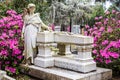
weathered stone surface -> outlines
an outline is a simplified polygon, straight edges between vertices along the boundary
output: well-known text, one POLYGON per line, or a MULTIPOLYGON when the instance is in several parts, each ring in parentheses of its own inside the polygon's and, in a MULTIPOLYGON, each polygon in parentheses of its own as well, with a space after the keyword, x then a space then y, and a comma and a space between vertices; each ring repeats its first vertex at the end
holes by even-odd
POLYGON ((37 42, 45 43, 43 42, 47 43, 51 42, 64 43, 77 44, 92 44, 93 42, 93 38, 88 36, 85 36, 77 34, 69 34, 66 32, 53 32, 46 31, 42 32, 39 32, 37 35, 37 42))
POLYGON ((0 80, 16 80, 14 78, 7 76, 6 72, 5 71, 1 71, 0 69, 0 80))
POLYGON ((65 33, 60 32, 62 33, 55 33, 55 42, 60 43, 64 43, 75 44, 79 45, 92 44, 93 42, 93 38, 91 37, 80 35, 74 34, 70 35, 70 34, 63 32, 65 33))
POLYGON ((48 44, 39 43, 38 48, 38 55, 36 56, 45 58, 48 57, 52 57, 52 52, 50 47, 53 45, 52 43, 48 44))
MULTIPOLYGON (((102 80, 102 73, 101 75, 100 73, 96 75, 97 80, 102 80)), ((110 76, 112 76, 111 74, 110 76)))
POLYGON ((5 75, 2 80, 17 80, 13 78, 6 75, 5 75))
POLYGON ((63 57, 59 57, 55 58, 55 66, 58 67, 59 67, 72 70, 85 73, 96 70, 96 64, 93 60, 89 60, 88 62, 83 61, 85 62, 78 60, 80 61, 72 60, 74 59, 70 59, 63 57))
POLYGON ((92 53, 90 52, 78 52, 78 56, 76 56, 76 58, 83 59, 84 59, 92 58, 92 53))
POLYGON ((86 45, 84 46, 77 46, 77 50, 80 52, 91 52, 93 47, 92 45, 86 45))
MULTIPOLYGON (((28 66, 29 70, 30 69, 28 73, 29 75, 45 80, 92 80, 90 79, 95 80, 93 79, 98 80, 104 80, 104 78, 102 78, 106 75, 104 74, 108 74, 109 76, 110 77, 106 77, 105 80, 107 80, 111 78, 112 76, 112 75, 108 73, 112 73, 112 70, 108 69, 101 68, 97 68, 97 70, 96 71, 84 74, 82 73, 72 71, 59 68, 51 67, 53 68, 43 68, 35 66, 28 66)), ((22 65, 22 69, 23 69, 27 66, 22 65)))
POLYGON ((5 74, 6 76, 6 72, 5 71, 1 71, 0 69, 0 80, 4 77, 5 74))
POLYGON ((50 57, 51 58, 44 58, 39 57, 35 58, 34 64, 37 66, 46 68, 49 67, 53 67, 54 65, 54 58, 50 57))
POLYGON ((52 52, 50 48, 50 46, 53 44, 39 44, 38 47, 38 54, 34 61, 34 64, 37 66, 47 68, 45 67, 50 67, 54 66, 54 58, 52 58, 52 52))
POLYGON ((110 71, 108 71, 105 73, 106 72, 102 73, 102 80, 105 80, 113 78, 112 77, 112 72, 110 71))
POLYGON ((37 42, 46 43, 54 42, 54 32, 45 31, 43 32, 38 32, 37 37, 37 42))

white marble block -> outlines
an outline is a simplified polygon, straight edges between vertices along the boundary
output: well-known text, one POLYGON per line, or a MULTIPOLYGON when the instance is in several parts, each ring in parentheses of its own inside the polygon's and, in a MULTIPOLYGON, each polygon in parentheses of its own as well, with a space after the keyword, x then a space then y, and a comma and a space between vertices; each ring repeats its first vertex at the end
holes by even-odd
POLYGON ((42 58, 48 57, 52 57, 52 52, 50 46, 51 48, 52 44, 48 44, 38 43, 38 55, 36 56, 40 57, 44 57, 42 58))
POLYGON ((52 42, 53 44, 54 40, 54 32, 45 31, 43 32, 38 32, 37 37, 37 42, 45 43, 49 43, 52 42))
POLYGON ((84 44, 82 45, 87 44, 92 44, 93 42, 93 37, 85 36, 78 34, 80 35, 76 34, 69 34, 65 32, 60 32, 62 33, 58 32, 60 33, 55 33, 55 42, 60 43, 64 43, 75 44, 80 45, 84 44))
POLYGON ((52 52, 50 48, 50 46, 53 44, 45 44, 39 43, 38 46, 38 54, 34 61, 34 64, 37 66, 47 68, 45 67, 50 67, 54 66, 54 59, 52 57, 52 52))
POLYGON ((91 45, 87 45, 85 46, 77 46, 78 56, 79 59, 88 59, 92 58, 92 50, 93 46, 91 45))
POLYGON ((53 67, 54 65, 54 58, 50 57, 52 58, 48 58, 36 57, 35 60, 34 65, 35 63, 35 66, 43 67, 44 68, 53 67))
POLYGON ((5 71, 1 71, 0 69, 0 80, 2 80, 2 79, 6 74, 6 72, 5 71))
POLYGON ((72 70, 79 72, 85 73, 96 70, 96 63, 92 60, 91 60, 87 62, 77 61, 72 59, 64 58, 60 57, 62 58, 58 57, 60 58, 55 58, 55 66, 58 67, 72 70))

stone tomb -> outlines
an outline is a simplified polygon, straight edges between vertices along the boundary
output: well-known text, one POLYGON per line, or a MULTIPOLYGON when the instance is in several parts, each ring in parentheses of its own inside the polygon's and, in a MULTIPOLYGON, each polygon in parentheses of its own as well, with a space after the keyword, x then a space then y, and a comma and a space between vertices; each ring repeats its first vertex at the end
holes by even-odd
POLYGON ((94 62, 92 57, 91 56, 91 52, 92 48, 93 38, 91 37, 79 35, 72 34, 65 32, 50 32, 46 31, 48 32, 42 32, 38 33, 37 41, 38 47, 39 52, 36 58, 35 59, 35 63, 33 63, 37 66, 45 68, 50 67, 54 67, 54 66, 58 67, 72 70, 80 72, 85 73, 96 70, 96 63, 94 62), (57 43, 58 45, 62 44, 61 48, 59 48, 59 54, 60 56, 62 49, 64 52, 64 56, 54 57, 52 56, 50 46, 52 46, 53 43, 57 43), (75 55, 71 54, 70 50, 70 46, 71 44, 75 44, 78 45, 78 55, 75 55))
MULTIPOLYGON (((38 53, 37 56, 34 61, 34 65, 32 66, 27 66, 31 69, 30 70, 28 74, 35 77, 46 80, 96 80, 96 79, 100 80, 104 80, 103 75, 103 73, 108 74, 105 78, 105 80, 110 79, 112 76, 112 72, 113 71, 104 69, 96 68, 96 64, 93 59, 91 54, 93 46, 92 47, 93 42, 93 38, 91 37, 80 35, 73 34, 65 32, 50 32, 47 31, 43 32, 39 32, 37 36, 38 53), (55 55, 52 55, 52 52, 51 47, 54 47, 55 42, 58 46, 59 50, 59 54, 55 55), (78 53, 77 55, 73 54, 71 54, 70 47, 71 44, 76 45, 77 45, 77 49, 78 53), (98 75, 99 79, 97 77, 98 75), (95 74, 92 74, 93 73, 95 74)), ((22 67, 27 67, 23 65, 22 65, 22 67)), ((24 70, 23 71, 24 73, 24 70)))

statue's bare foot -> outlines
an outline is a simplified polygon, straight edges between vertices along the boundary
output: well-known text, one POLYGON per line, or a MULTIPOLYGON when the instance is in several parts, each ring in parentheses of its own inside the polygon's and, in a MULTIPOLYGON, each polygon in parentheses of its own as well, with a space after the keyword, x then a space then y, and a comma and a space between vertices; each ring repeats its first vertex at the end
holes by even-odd
POLYGON ((28 66, 30 64, 26 63, 25 66, 28 66))
POLYGON ((26 60, 25 58, 22 62, 22 64, 26 64, 26 60))

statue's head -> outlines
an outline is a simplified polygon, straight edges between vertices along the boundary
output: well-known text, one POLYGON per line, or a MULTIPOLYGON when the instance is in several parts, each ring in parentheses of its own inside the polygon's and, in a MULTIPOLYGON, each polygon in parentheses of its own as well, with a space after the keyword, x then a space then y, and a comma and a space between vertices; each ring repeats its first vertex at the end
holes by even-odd
POLYGON ((34 13, 35 11, 35 4, 31 3, 27 5, 29 6, 27 7, 30 13, 34 13))

